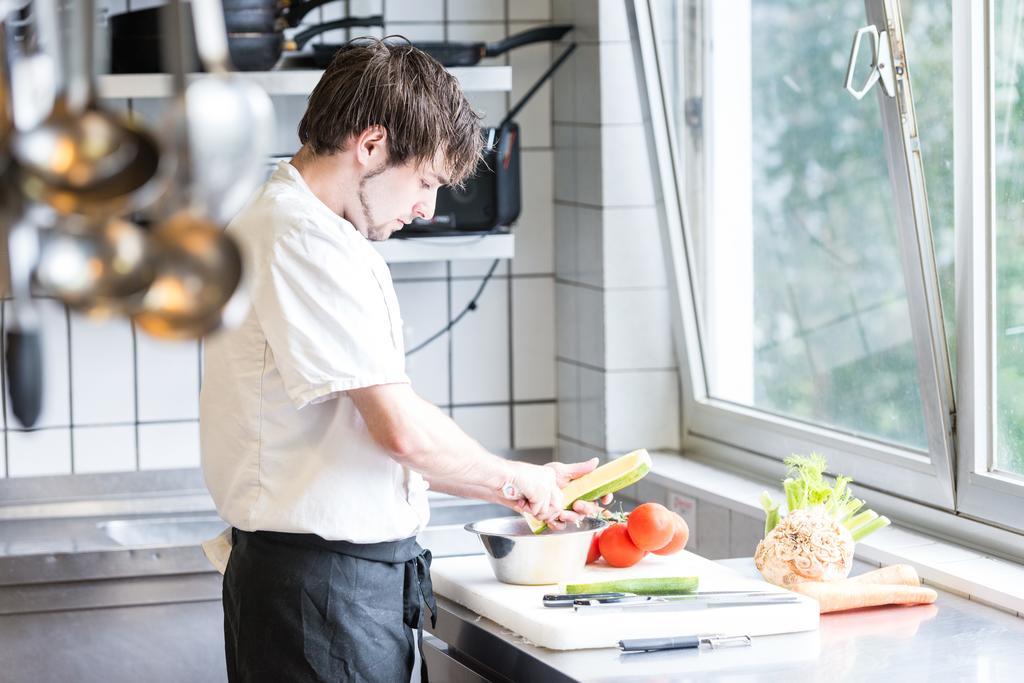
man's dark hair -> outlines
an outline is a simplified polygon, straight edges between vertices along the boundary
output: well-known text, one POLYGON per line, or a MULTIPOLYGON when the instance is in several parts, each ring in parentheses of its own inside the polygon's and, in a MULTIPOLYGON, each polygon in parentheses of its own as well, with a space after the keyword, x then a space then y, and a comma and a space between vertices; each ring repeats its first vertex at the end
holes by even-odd
POLYGON ((356 38, 340 48, 309 97, 307 109, 299 125, 299 139, 320 156, 342 151, 350 137, 378 124, 388 132, 388 164, 397 165, 411 161, 424 164, 434 159, 439 150, 446 164, 443 170, 449 183, 457 185, 473 173, 480 158, 483 145, 479 115, 472 109, 457 80, 437 61, 402 38, 389 37, 384 39, 356 38))

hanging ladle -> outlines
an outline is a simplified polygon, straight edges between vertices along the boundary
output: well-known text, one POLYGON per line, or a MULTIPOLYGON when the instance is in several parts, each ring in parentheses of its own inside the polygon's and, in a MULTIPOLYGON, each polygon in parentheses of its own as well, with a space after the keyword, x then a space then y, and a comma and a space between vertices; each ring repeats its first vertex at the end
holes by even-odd
POLYGON ((12 154, 20 166, 20 187, 29 198, 49 205, 62 214, 79 214, 107 217, 145 206, 158 196, 167 173, 161 173, 161 165, 172 162, 167 155, 163 155, 154 137, 145 130, 127 119, 104 110, 97 104, 92 70, 95 12, 95 0, 79 0, 69 4, 78 15, 77 30, 71 32, 72 40, 82 40, 82 49, 73 53, 68 82, 63 96, 58 98, 49 117, 39 125, 15 135, 11 145, 12 154))
MULTIPOLYGON (((143 297, 139 310, 131 317, 137 326, 154 337, 169 339, 186 339, 200 337, 224 325, 238 324, 249 308, 241 285, 243 269, 241 252, 236 244, 208 214, 202 205, 189 204, 193 198, 185 196, 186 206, 175 211, 153 231, 157 266, 155 278, 143 297)), ((187 115, 183 54, 184 19, 180 0, 174 0, 168 7, 165 45, 169 46, 169 61, 173 66, 173 78, 176 101, 171 109, 180 119, 168 126, 175 138, 180 162, 176 177, 177 183, 190 194, 195 185, 192 177, 189 149, 190 124, 198 125, 197 121, 187 115)), ((192 96, 191 86, 186 95, 192 96)))
POLYGON ((192 0, 192 15, 197 51, 207 74, 189 83, 186 94, 192 167, 191 202, 201 206, 215 222, 228 222, 243 205, 264 178, 266 158, 270 155, 274 131, 274 111, 271 99, 260 86, 233 72, 230 62, 223 9, 221 0, 192 0))
POLYGON ((128 220, 117 217, 96 221, 78 216, 65 216, 58 225, 42 231, 39 260, 35 277, 42 290, 57 297, 72 308, 93 315, 105 315, 129 311, 135 309, 155 275, 154 247, 145 230, 128 220))

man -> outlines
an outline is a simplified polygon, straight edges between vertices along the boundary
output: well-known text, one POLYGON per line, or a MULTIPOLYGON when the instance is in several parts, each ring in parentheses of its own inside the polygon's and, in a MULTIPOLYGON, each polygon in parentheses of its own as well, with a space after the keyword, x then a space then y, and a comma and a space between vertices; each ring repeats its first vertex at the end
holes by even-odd
POLYGON ((405 374, 402 323, 388 268, 367 240, 383 240, 415 218, 432 216, 438 186, 461 182, 475 167, 481 155, 480 123, 454 79, 432 58, 404 43, 359 40, 341 49, 312 93, 298 132, 303 146, 289 162, 283 162, 228 228, 246 250, 252 308, 241 328, 211 338, 206 344, 201 409, 202 466, 219 514, 231 525, 233 545, 223 578, 227 672, 231 681, 408 680, 414 661, 412 629, 421 625, 421 593, 433 610, 429 586, 429 552, 421 550, 414 540, 429 518, 426 489, 502 503, 559 527, 599 508, 586 502, 564 511, 560 489, 597 463, 536 465, 505 460, 486 451, 440 411, 415 395, 405 374))

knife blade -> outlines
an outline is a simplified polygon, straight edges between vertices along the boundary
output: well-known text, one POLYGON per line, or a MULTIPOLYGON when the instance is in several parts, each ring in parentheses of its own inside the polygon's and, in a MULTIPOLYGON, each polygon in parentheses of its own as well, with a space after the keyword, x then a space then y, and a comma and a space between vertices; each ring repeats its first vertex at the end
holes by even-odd
POLYGON ((572 607, 576 600, 592 600, 603 603, 608 602, 629 601, 634 599, 646 601, 650 598, 675 599, 689 599, 707 596, 731 596, 776 595, 781 593, 776 592, 736 590, 734 591, 705 591, 694 593, 679 594, 658 596, 642 596, 634 593, 622 592, 614 592, 567 594, 547 594, 543 596, 543 603, 545 607, 572 607))
POLYGON ((643 609, 649 611, 681 611, 714 608, 760 606, 797 603, 801 600, 797 595, 780 593, 767 593, 758 595, 735 595, 671 597, 657 596, 636 596, 637 599, 624 599, 604 602, 590 599, 576 600, 573 605, 574 611, 643 609))

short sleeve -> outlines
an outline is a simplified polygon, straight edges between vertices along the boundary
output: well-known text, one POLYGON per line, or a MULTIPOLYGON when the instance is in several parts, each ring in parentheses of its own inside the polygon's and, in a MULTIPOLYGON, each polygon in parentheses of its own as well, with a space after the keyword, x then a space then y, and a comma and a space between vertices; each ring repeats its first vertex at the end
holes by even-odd
POLYGON ((290 399, 297 408, 329 398, 335 393, 379 384, 408 383, 399 321, 389 305, 385 289, 392 287, 389 277, 384 282, 374 272, 364 253, 343 236, 333 236, 314 226, 298 226, 277 239, 254 275, 251 292, 253 308, 269 344, 290 399))

